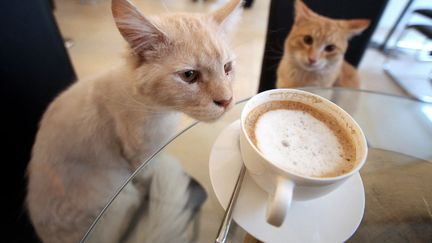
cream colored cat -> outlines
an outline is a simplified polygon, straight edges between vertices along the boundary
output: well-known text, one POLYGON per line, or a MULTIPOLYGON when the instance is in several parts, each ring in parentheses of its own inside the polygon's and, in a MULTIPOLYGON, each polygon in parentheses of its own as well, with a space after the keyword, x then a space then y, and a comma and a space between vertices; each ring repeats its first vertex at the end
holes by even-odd
POLYGON ((307 86, 314 86, 327 87, 338 86, 354 88, 360 88, 359 78, 355 68, 344 60, 344 55, 348 45, 348 40, 352 37, 360 33, 369 26, 369 20, 362 19, 344 20, 338 20, 332 19, 319 15, 311 10, 300 0, 296 0, 295 5, 295 20, 291 30, 284 44, 284 54, 279 64, 277 71, 277 88, 287 88, 307 86))
MULTIPOLYGON (((95 218, 114 193, 139 165, 172 136, 177 124, 177 115, 182 112, 200 121, 214 121, 223 115, 233 104, 234 56, 228 40, 231 28, 238 17, 240 0, 233 0, 220 9, 210 14, 185 14, 179 13, 150 18, 144 17, 128 0, 112 0, 112 10, 116 25, 131 48, 127 57, 127 64, 92 80, 77 82, 55 99, 50 105, 41 120, 28 169, 28 190, 27 201, 30 217, 38 235, 45 242, 77 243, 81 239, 95 218)), ((185 180, 180 169, 165 164, 173 164, 172 160, 162 160, 161 165, 157 165, 135 186, 126 188, 122 198, 115 202, 121 206, 115 209, 99 240, 101 242, 118 242, 134 211, 150 189, 159 185, 163 186, 177 176, 178 188, 171 185, 164 189, 187 193, 185 180), (159 175, 153 177, 153 172, 159 175)), ((147 230, 150 234, 164 232, 165 240, 149 235, 140 242, 154 242, 150 239, 159 239, 158 242, 170 242, 175 236, 164 230, 162 224, 156 222, 159 231, 147 230)), ((173 219, 165 225, 174 228, 177 221, 173 219)), ((167 195, 188 196, 168 191, 167 195)), ((164 213, 155 211, 152 217, 158 217, 164 213)), ((178 210, 184 210, 183 205, 179 205, 178 210)))

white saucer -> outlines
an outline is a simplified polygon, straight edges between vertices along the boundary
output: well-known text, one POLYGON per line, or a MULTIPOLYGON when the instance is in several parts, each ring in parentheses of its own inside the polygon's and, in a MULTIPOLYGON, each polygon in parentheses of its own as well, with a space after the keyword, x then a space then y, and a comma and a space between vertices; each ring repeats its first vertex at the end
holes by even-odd
MULTIPOLYGON (((278 228, 266 223, 265 216, 267 194, 257 186, 250 176, 246 173, 233 215, 233 219, 245 230, 259 240, 270 243, 283 242, 342 242, 346 240, 353 234, 360 224, 364 212, 365 200, 363 184, 359 173, 355 174, 336 190, 325 196, 314 200, 306 201, 294 201, 282 225, 278 228)), ((240 122, 236 121, 226 128, 215 141, 210 155, 209 166, 210 177, 214 192, 224 209, 227 206, 242 164, 239 148, 239 136, 240 122)))

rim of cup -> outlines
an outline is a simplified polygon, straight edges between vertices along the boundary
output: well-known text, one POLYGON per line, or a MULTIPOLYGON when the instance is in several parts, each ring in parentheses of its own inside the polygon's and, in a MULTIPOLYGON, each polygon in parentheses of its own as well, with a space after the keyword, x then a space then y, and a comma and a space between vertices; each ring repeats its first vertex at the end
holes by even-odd
MULTIPOLYGON (((306 91, 295 89, 271 89, 257 94, 248 100, 242 111, 240 120, 241 122, 241 128, 248 142, 261 158, 269 162, 265 165, 270 165, 271 169, 290 177, 294 176, 299 178, 304 179, 322 182, 328 182, 337 181, 348 177, 358 172, 362 168, 366 161, 368 149, 365 136, 359 124, 355 121, 353 117, 340 107, 326 98, 317 95, 306 91), (261 104, 271 101, 270 99, 252 107, 246 112, 252 101, 256 100, 260 97, 268 95, 272 93, 295 93, 309 96, 318 99, 326 104, 326 106, 330 106, 336 109, 344 116, 343 120, 348 120, 351 125, 355 128, 356 132, 355 136, 359 138, 359 143, 355 143, 356 151, 356 166, 348 172, 337 176, 329 177, 315 177, 301 174, 282 168, 278 163, 267 158, 257 147, 251 140, 244 124, 247 116, 252 110, 261 104), (358 151, 360 152, 362 157, 358 159, 357 155, 358 151)), ((306 102, 302 103, 310 106, 314 106, 306 102)), ((327 115, 333 116, 327 112, 324 113, 327 115)), ((277 99, 280 100, 290 100, 288 99, 277 99)))

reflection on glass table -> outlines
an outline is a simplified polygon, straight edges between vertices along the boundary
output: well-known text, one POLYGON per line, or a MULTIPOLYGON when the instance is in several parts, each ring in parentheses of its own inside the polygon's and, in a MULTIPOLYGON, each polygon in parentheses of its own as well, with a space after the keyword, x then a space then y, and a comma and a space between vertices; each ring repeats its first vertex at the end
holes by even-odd
MULTIPOLYGON (((348 242, 429 242, 432 238, 432 105, 405 98, 370 92, 345 89, 304 88, 306 90, 333 101, 351 114, 363 130, 368 141, 369 153, 366 164, 360 172, 359 180, 346 185, 344 191, 336 192, 332 199, 320 199, 328 204, 322 205, 315 202, 298 203, 296 211, 291 212, 303 225, 303 230, 293 231, 284 228, 263 230, 260 226, 266 224, 256 217, 257 212, 247 211, 255 205, 257 208, 264 207, 259 202, 264 200, 250 198, 242 205, 244 198, 255 193, 260 196, 260 190, 252 193, 247 186, 242 188, 233 216, 236 223, 231 224, 227 242, 244 242, 247 230, 249 234, 262 241, 269 242, 284 242, 288 239, 304 242, 325 242, 331 239, 341 239, 348 242), (354 228, 342 225, 339 222, 358 220, 354 228), (310 217, 314 217, 316 222, 331 222, 326 225, 311 223, 310 217), (364 198, 364 212, 361 203, 364 198)), ((122 200, 126 197, 131 186, 139 186, 136 179, 143 176, 151 178, 150 194, 156 193, 158 197, 146 195, 147 201, 130 212, 135 216, 131 221, 124 223, 124 232, 123 242, 157 242, 172 237, 168 242, 214 242, 218 230, 223 218, 224 210, 214 189, 215 178, 226 187, 233 188, 242 162, 227 164, 236 148, 237 141, 233 140, 223 142, 223 146, 219 147, 220 163, 209 164, 209 158, 214 144, 222 133, 227 131, 227 127, 238 119, 245 101, 239 103, 222 118, 215 123, 195 123, 180 133, 132 175, 130 179, 103 211, 84 238, 84 242, 102 242, 100 236, 114 218, 109 217, 114 210, 127 210, 122 207, 122 200), (156 208, 165 212, 160 215, 154 215, 156 208), (145 221, 150 219, 154 220, 151 227, 145 221), (173 191, 172 187, 176 188, 175 193, 168 194, 163 192, 173 191)), ((246 175, 243 187, 249 181, 246 175)))

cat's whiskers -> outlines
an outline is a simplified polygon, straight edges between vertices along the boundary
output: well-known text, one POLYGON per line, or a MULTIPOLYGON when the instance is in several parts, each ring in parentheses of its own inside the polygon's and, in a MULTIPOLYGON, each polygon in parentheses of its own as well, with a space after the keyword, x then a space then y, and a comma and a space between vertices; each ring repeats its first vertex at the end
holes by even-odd
MULTIPOLYGON (((126 102, 120 102, 120 101, 116 99, 112 99, 106 96, 104 97, 108 99, 126 107, 131 108, 134 110, 148 112, 146 113, 153 114, 162 114, 173 111, 179 111, 184 109, 184 104, 181 103, 176 101, 182 101, 185 99, 181 97, 176 98, 172 97, 171 96, 171 101, 175 101, 172 103, 178 103, 178 105, 173 105, 166 107, 164 108, 166 109, 160 109, 163 108, 159 106, 157 107, 144 103, 138 100, 134 97, 123 87, 123 88, 119 89, 120 93, 124 96, 126 97, 126 102)), ((191 107, 189 110, 193 112, 199 111, 202 113, 208 112, 199 105, 197 106, 191 107)))
POLYGON ((265 52, 269 52, 277 54, 281 56, 283 55, 284 51, 284 47, 283 45, 280 45, 276 46, 272 46, 269 48, 265 50, 265 52))

